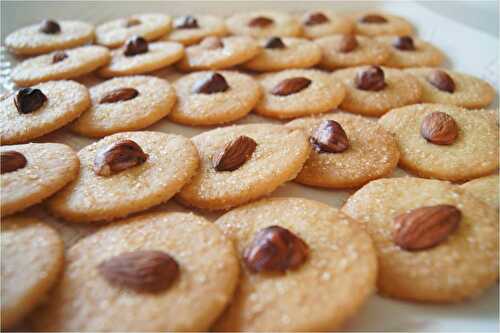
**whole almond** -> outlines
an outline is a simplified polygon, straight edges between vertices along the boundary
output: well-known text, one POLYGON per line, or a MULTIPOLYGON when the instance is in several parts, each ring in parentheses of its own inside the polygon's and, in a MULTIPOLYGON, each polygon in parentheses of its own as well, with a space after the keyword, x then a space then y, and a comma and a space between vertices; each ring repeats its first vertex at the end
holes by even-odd
POLYGON ((107 93, 103 96, 99 102, 99 104, 111 103, 115 103, 117 102, 130 100, 136 97, 140 93, 136 90, 137 89, 124 87, 125 88, 119 88, 111 91, 107 93))
POLYGON ((219 73, 212 73, 204 78, 194 83, 192 90, 193 93, 202 94, 211 94, 215 93, 224 92, 228 90, 229 86, 224 76, 219 73))
POLYGON ((22 88, 16 92, 14 99, 14 103, 19 113, 23 114, 27 114, 36 111, 42 107, 48 100, 47 96, 39 89, 27 88, 22 88))
POLYGON ((431 72, 427 78, 427 81, 435 87, 441 91, 452 93, 455 91, 455 84, 452 78, 445 72, 441 70, 435 70, 431 72))
POLYGON ((257 143, 251 138, 246 136, 240 136, 229 143, 225 146, 223 150, 213 156, 212 160, 213 166, 216 171, 233 171, 237 169, 242 166, 245 162, 249 160, 257 147, 257 143))
POLYGON ((147 53, 149 50, 148 42, 143 37, 139 36, 133 36, 126 41, 125 46, 124 55, 128 57, 133 56, 140 54, 147 53))
POLYGON ((359 21, 363 23, 372 24, 376 24, 387 23, 387 19, 380 15, 376 14, 370 14, 363 16, 359 21))
POLYGON ((175 29, 192 29, 199 28, 199 26, 198 22, 196 18, 190 15, 186 15, 188 16, 184 16, 176 18, 173 25, 175 29))
POLYGON ((286 45, 285 45, 280 37, 270 37, 266 42, 264 46, 264 48, 271 49, 281 49, 286 48, 286 45))
POLYGON ((397 36, 395 40, 392 45, 397 49, 404 51, 413 51, 416 49, 414 43, 413 38, 410 36, 397 36))
POLYGON ((24 155, 18 152, 14 151, 3 151, 0 156, 1 174, 12 172, 21 169, 25 167, 27 163, 27 161, 24 155))
POLYGON ((323 24, 328 22, 330 21, 328 17, 324 14, 320 12, 315 12, 309 14, 304 23, 306 26, 310 26, 323 24))
POLYGON ((286 79, 280 82, 271 89, 271 94, 279 96, 285 96, 297 93, 307 88, 311 84, 311 80, 304 77, 296 77, 292 78, 286 79))
POLYGON ((425 116, 421 124, 420 132, 422 136, 428 141, 435 144, 442 145, 449 145, 455 142, 455 141, 458 136, 458 126, 453 118, 449 115, 445 113, 441 112, 433 112, 425 116))
POLYGON ((337 50, 342 53, 348 53, 352 51, 358 47, 358 42, 355 36, 353 35, 342 35, 338 45, 337 50))
POLYGON ((258 27, 263 28, 272 25, 274 22, 274 20, 270 18, 262 16, 260 16, 253 18, 248 24, 248 26, 253 27, 258 27))
POLYGON ((142 164, 148 159, 149 155, 145 153, 137 143, 131 140, 120 140, 98 151, 94 161, 94 171, 96 175, 103 176, 109 176, 142 164))
POLYGON ((395 244, 404 250, 415 251, 428 249, 436 246, 445 240, 451 233, 457 229, 461 218, 461 212, 455 207, 451 205, 437 205, 418 208, 400 215, 395 218, 395 222, 396 228, 393 237, 395 244))
POLYGON ((349 141, 345 132, 341 125, 337 122, 333 120, 324 120, 313 133, 310 139, 310 141, 316 151, 320 153, 326 152, 329 153, 340 153, 346 150, 349 146, 349 141))
POLYGON ((56 63, 60 62, 67 58, 68 58, 68 56, 66 52, 62 51, 58 51, 53 54, 52 61, 53 64, 56 63))
POLYGON ((354 83, 357 88, 362 90, 375 91, 379 91, 385 88, 386 85, 385 80, 385 75, 382 69, 378 66, 369 66, 371 67, 364 68, 358 71, 355 77, 354 83))
POLYGON ((135 26, 142 24, 142 23, 139 19, 135 18, 129 18, 125 23, 125 25, 127 28, 135 26))
POLYGON ((56 34, 60 32, 61 30, 59 23, 53 20, 45 20, 40 24, 39 31, 44 33, 47 34, 56 34))

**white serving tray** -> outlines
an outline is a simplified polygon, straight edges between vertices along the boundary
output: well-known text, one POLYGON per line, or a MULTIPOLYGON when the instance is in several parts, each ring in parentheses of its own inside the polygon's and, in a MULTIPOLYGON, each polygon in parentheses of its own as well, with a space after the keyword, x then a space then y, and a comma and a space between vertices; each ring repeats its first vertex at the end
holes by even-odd
MULTIPOLYGON (((18 28, 46 18, 63 19, 76 19, 98 23, 117 17, 144 12, 161 12, 172 15, 204 13, 223 15, 249 10, 270 9, 298 12, 308 9, 328 8, 342 12, 378 8, 406 17, 416 26, 420 37, 437 45, 449 56, 446 67, 479 76, 498 87, 498 40, 491 36, 447 18, 440 16, 413 2, 325 1, 282 2, 278 1, 227 1, 125 2, 121 1, 105 2, 88 1, 56 2, 43 1, 33 2, 1 1, 1 31, 2 43, 7 34, 18 28)), ((454 305, 433 305, 403 302, 374 295, 357 315, 348 322, 345 329, 355 331, 499 331, 498 283, 478 299, 454 305)), ((290 196, 305 197, 323 202, 339 208, 353 191, 340 191, 316 189, 289 182, 274 192, 272 196, 290 196)), ((26 213, 44 219, 61 231, 67 247, 99 227, 93 226, 77 226, 57 220, 47 214, 42 206, 36 206, 26 213)), ((69 144, 77 150, 89 144, 92 140, 74 135, 64 128, 37 140, 43 142, 59 142, 69 144)), ((175 133, 190 137, 208 129, 177 125, 163 120, 147 129, 175 133)), ((2 46, 0 69, 0 91, 4 92, 13 88, 8 78, 11 67, 18 61, 6 53, 2 46)), ((186 209, 171 201, 152 210, 186 211, 186 209)), ((237 123, 265 122, 276 122, 252 114, 237 123)), ((154 74, 171 80, 178 76, 169 69, 154 74)), ((89 85, 99 82, 94 76, 86 76, 79 81, 89 85)), ((221 214, 196 212, 212 220, 221 214)), ((406 176, 405 172, 397 168, 393 176, 406 176)), ((495 109, 498 104, 498 98, 494 104, 495 109)), ((450 1, 450 6, 457 5, 450 1)))

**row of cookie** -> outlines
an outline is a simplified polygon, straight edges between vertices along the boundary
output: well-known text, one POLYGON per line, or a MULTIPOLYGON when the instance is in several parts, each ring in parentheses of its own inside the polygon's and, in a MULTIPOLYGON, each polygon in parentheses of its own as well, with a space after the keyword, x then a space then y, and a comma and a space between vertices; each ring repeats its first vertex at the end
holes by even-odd
POLYGON ((20 29, 13 32, 6 37, 5 45, 11 52, 21 55, 36 55, 83 45, 95 41, 99 44, 111 48, 121 47, 126 40, 135 35, 142 35, 148 42, 160 39, 177 42, 187 45, 196 44, 206 37, 210 36, 221 37, 229 34, 240 35, 248 35, 256 37, 273 37, 271 36, 316 38, 334 34, 358 34, 371 36, 380 35, 410 35, 414 32, 412 25, 402 18, 386 13, 377 12, 346 15, 340 15, 327 10, 307 12, 300 21, 289 14, 271 11, 236 14, 226 20, 212 15, 181 16, 172 21, 171 17, 161 14, 142 14, 114 20, 101 24, 95 30, 92 24, 79 21, 64 21, 45 20, 38 24, 31 25, 20 29))

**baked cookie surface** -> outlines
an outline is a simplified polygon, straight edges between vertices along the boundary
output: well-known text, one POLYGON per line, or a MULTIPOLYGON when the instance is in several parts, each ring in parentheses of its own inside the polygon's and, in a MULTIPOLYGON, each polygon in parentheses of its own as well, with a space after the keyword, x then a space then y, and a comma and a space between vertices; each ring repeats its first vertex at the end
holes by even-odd
POLYGON ((226 19, 226 25, 230 33, 234 35, 247 35, 255 37, 270 37, 274 36, 285 37, 294 37, 302 35, 302 29, 300 24, 296 18, 286 13, 275 11, 257 11, 255 12, 251 12, 235 14, 226 19))
POLYGON ((197 43, 207 36, 212 36, 221 37, 227 34, 227 30, 223 19, 219 17, 211 15, 188 15, 175 18, 173 21, 173 30, 163 39, 177 42, 187 46, 197 43))
POLYGON ((401 17, 382 12, 371 11, 369 12, 363 12, 357 13, 352 16, 355 26, 355 30, 356 34, 369 36, 388 35, 396 35, 401 36, 413 34, 414 30, 411 24, 405 19, 401 17))
POLYGON ((375 38, 375 40, 384 44, 390 49, 391 53, 390 57, 383 64, 388 67, 404 68, 411 67, 434 67, 442 65, 445 59, 444 53, 435 46, 430 43, 416 37, 404 36, 379 36, 375 38))
POLYGON ((308 11, 301 16, 300 21, 302 25, 303 35, 306 38, 314 39, 335 34, 349 34, 353 33, 354 26, 352 21, 348 16, 339 14, 332 11, 323 9, 324 10, 312 10, 308 11))
POLYGON ((475 197, 486 203, 498 211, 499 207, 499 190, 500 186, 498 173, 497 175, 492 175, 475 179, 465 183, 460 186, 464 190, 475 197))

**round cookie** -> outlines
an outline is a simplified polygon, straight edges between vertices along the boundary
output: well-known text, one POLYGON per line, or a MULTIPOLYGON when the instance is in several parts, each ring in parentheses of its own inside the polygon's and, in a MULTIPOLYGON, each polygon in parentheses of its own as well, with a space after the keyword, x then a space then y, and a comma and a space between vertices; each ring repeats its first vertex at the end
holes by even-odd
POLYGON ((488 176, 472 180, 468 182, 461 185, 460 187, 467 192, 477 198, 486 203, 492 207, 498 212, 499 208, 499 178, 498 173, 494 175, 488 176))
POLYGON ((287 127, 303 129, 309 137, 314 135, 314 131, 326 120, 333 120, 340 124, 345 132, 349 143, 347 149, 341 152, 328 152, 315 149, 315 145, 311 141, 312 149, 309 158, 294 181, 307 185, 331 188, 353 188, 358 187, 372 180, 390 175, 397 166, 399 158, 399 152, 395 138, 375 122, 360 116, 343 113, 335 113, 318 118, 313 117, 298 119, 288 123, 287 127))
POLYGON ((110 52, 106 48, 99 46, 89 45, 63 51, 58 51, 48 54, 39 56, 25 60, 18 65, 12 70, 11 79, 19 86, 30 86, 42 82, 75 78, 92 72, 98 68, 107 64, 110 60, 110 52))
MULTIPOLYGON (((46 305, 36 312, 32 320, 39 331, 206 331, 224 309, 230 300, 237 285, 239 269, 235 251, 231 243, 214 224, 191 213, 156 213, 139 216, 110 225, 76 243, 67 253, 66 267, 61 282, 51 295, 46 305), (141 251, 160 251, 167 254, 177 262, 178 274, 168 288, 152 292, 134 290, 125 286, 116 286, 110 283, 98 267, 104 262, 124 253, 145 253, 141 251)), ((146 273, 139 272, 139 278, 147 278, 146 273)))
POLYGON ((471 179, 489 174, 498 168, 499 149, 498 144, 499 140, 498 129, 494 120, 489 114, 481 112, 472 112, 466 109, 448 105, 430 104, 418 104, 392 110, 379 120, 379 124, 395 135, 401 154, 400 165, 422 177, 458 181, 471 179), (434 112, 442 112, 452 117, 456 125, 458 134, 455 140, 450 144, 435 144, 426 140, 421 133, 422 123, 425 117, 434 112))
POLYGON ((352 18, 354 21, 356 34, 369 36, 390 35, 396 35, 401 36, 413 34, 414 30, 412 26, 408 21, 401 17, 382 12, 370 11, 372 12, 361 12, 353 15, 352 18))
MULTIPOLYGON (((369 183, 349 198, 342 211, 359 221, 374 241, 378 256, 379 269, 378 280, 378 290, 383 294, 401 299, 430 302, 454 302, 475 296, 496 282, 498 277, 498 221, 493 210, 486 205, 449 183, 435 180, 426 180, 417 178, 406 177, 377 180, 369 183), (405 250, 397 244, 393 235, 398 230, 395 218, 412 210, 424 207, 431 207, 438 205, 451 205, 461 211, 457 228, 449 234, 447 238, 438 243, 434 247, 411 251, 405 250)), ((440 231, 435 227, 427 226, 428 230, 440 231)), ((440 218, 437 212, 434 218, 440 218)), ((417 218, 413 221, 420 221, 425 222, 417 218)))
POLYGON ((213 70, 226 69, 243 63, 255 57, 261 50, 257 41, 250 37, 246 36, 233 36, 224 38, 212 37, 207 37, 201 43, 187 47, 185 50, 185 56, 178 64, 178 68, 183 71, 213 70))
POLYGON ((195 72, 184 76, 173 83, 177 97, 177 102, 173 110, 169 115, 169 119, 174 122, 187 125, 198 126, 215 125, 234 121, 244 117, 251 111, 261 97, 261 89, 258 83, 251 77, 245 74, 233 71, 221 71, 216 73, 212 72, 195 72), (214 77, 218 74, 222 75, 227 85, 227 90, 212 93, 211 90, 206 92, 196 92, 195 89, 203 82, 212 82, 209 89, 215 89, 216 83, 214 77))
POLYGON ((0 101, 0 140, 4 145, 25 142, 41 136, 53 131, 71 122, 90 107, 91 102, 88 90, 83 85, 73 81, 53 81, 44 83, 31 87, 31 88, 38 89, 47 97, 47 101, 39 108, 30 113, 23 113, 19 112, 15 104, 16 96, 19 93, 14 93, 0 101))
POLYGON ((300 20, 302 25, 303 35, 306 38, 313 39, 336 34, 352 34, 354 27, 352 20, 348 17, 344 15, 341 15, 329 10, 312 10, 303 14, 300 20))
POLYGON ((312 67, 320 61, 321 57, 321 50, 316 44, 311 41, 304 39, 289 37, 282 38, 276 37, 261 39, 260 43, 263 49, 257 56, 242 65, 245 69, 262 72, 275 71, 296 68, 307 68, 312 67), (276 47, 271 44, 279 39, 284 47, 276 47))
POLYGON ((215 331, 327 331, 340 329, 347 318, 353 315, 373 292, 376 283, 377 261, 372 243, 368 235, 359 228, 355 222, 339 211, 325 204, 300 198, 272 198, 262 200, 233 210, 222 216, 215 222, 234 243, 241 260, 255 235, 266 227, 277 226, 287 229, 303 240, 308 247, 308 254, 305 262, 299 267, 281 274, 277 272, 268 272, 252 273, 243 261, 239 287, 230 306, 213 327, 215 331))
POLYGON ((385 66, 390 67, 402 68, 411 67, 423 67, 427 66, 434 67, 439 66, 444 62, 445 58, 444 54, 436 47, 430 43, 415 37, 405 36, 379 36, 374 39, 388 46, 391 51, 391 55, 384 64, 385 66))
POLYGON ((188 15, 175 18, 173 24, 173 30, 163 39, 177 42, 187 46, 198 43, 204 38, 208 36, 213 36, 220 37, 225 36, 227 32, 223 18, 211 15, 198 15, 192 16, 188 15))
POLYGON ((130 56, 125 55, 125 47, 114 50, 111 51, 111 60, 109 64, 101 68, 98 73, 102 77, 127 76, 148 73, 173 64, 181 59, 184 55, 184 48, 181 44, 174 42, 155 42, 153 43, 149 43, 147 52, 130 56))
POLYGON ((406 105, 418 103, 420 101, 422 90, 419 83, 416 78, 407 73, 397 69, 381 67, 385 78, 385 84, 384 88, 378 91, 358 89, 356 83, 356 75, 371 68, 369 67, 357 67, 339 70, 333 73, 333 77, 342 81, 346 89, 346 95, 339 107, 349 112, 361 114, 367 116, 380 116, 392 109, 406 105))
POLYGON ((174 88, 165 80, 150 76, 132 76, 112 79, 92 87, 89 91, 93 102, 91 108, 70 125, 73 132, 92 137, 101 137, 119 132, 138 130, 148 127, 164 117, 172 110, 176 100, 174 88), (123 100, 112 102, 108 101, 109 96, 121 92, 123 100))
POLYGON ((56 281, 63 267, 64 259, 64 244, 58 233, 47 225, 36 219, 17 216, 5 219, 1 223, 1 251, 2 255, 1 266, 1 308, 2 330, 10 329, 43 300, 49 290, 56 281))
POLYGON ((486 81, 470 75, 445 69, 438 70, 445 73, 452 79, 454 86, 454 91, 450 92, 441 90, 429 82, 429 78, 432 73, 438 69, 432 68, 411 68, 404 71, 415 76, 421 84, 422 90, 422 102, 429 103, 449 104, 472 109, 486 107, 492 102, 496 94, 495 89, 486 81))
MULTIPOLYGON (((281 125, 263 124, 252 124, 219 128, 201 133, 191 139, 196 146, 200 155, 201 165, 199 171, 193 178, 179 193, 176 197, 180 202, 186 205, 209 210, 219 210, 226 209, 243 204, 269 194, 285 182, 294 178, 298 173, 308 157, 310 150, 306 136, 299 130, 290 129, 281 125), (232 171, 216 171, 214 161, 230 142, 242 136, 249 137, 256 142, 255 150, 240 167, 232 171)), ((237 153, 245 153, 244 147, 238 147, 237 153)))
POLYGON ((159 39, 171 30, 171 17, 161 14, 141 14, 137 15, 133 15, 129 17, 116 19, 99 25, 96 29, 96 43, 112 48, 120 47, 128 39, 133 36, 138 35, 143 37, 148 41, 159 39))
POLYGON ((43 22, 25 27, 17 30, 8 35, 5 40, 5 45, 10 52, 19 55, 37 55, 63 49, 73 48, 79 46, 92 42, 94 38, 94 27, 90 24, 79 21, 57 21, 60 31, 55 33, 46 33, 40 30, 45 28, 46 23, 43 22))
POLYGON ((330 111, 338 106, 344 98, 345 94, 345 89, 342 83, 327 73, 311 69, 294 69, 279 72, 259 75, 258 79, 264 90, 264 95, 256 107, 255 112, 264 116, 281 119, 292 118, 308 115, 322 113, 330 111), (297 91, 295 81, 301 81, 300 84, 305 83, 299 88, 303 88, 297 91))
POLYGON ((237 13, 226 19, 226 25, 230 33, 234 35, 247 35, 255 37, 270 37, 274 36, 287 37, 294 37, 302 35, 302 29, 300 24, 296 18, 286 13, 274 11, 256 11, 258 12, 237 13))
POLYGON ((329 69, 334 69, 348 67, 352 67, 364 65, 381 65, 390 57, 390 51, 388 47, 368 37, 363 36, 345 35, 332 35, 315 40, 315 43, 319 45, 322 52, 322 56, 320 66, 329 69))
POLYGON ((116 219, 155 206, 168 200, 188 182, 197 170, 199 162, 198 153, 190 140, 178 135, 143 131, 145 132, 124 132, 105 137, 99 141, 83 148, 78 154, 81 164, 80 173, 74 181, 48 201, 48 207, 53 214, 73 222, 87 222, 116 219), (94 169, 95 157, 102 149, 106 149, 121 140, 134 140, 149 157, 141 164, 108 176, 97 175, 94 169))

